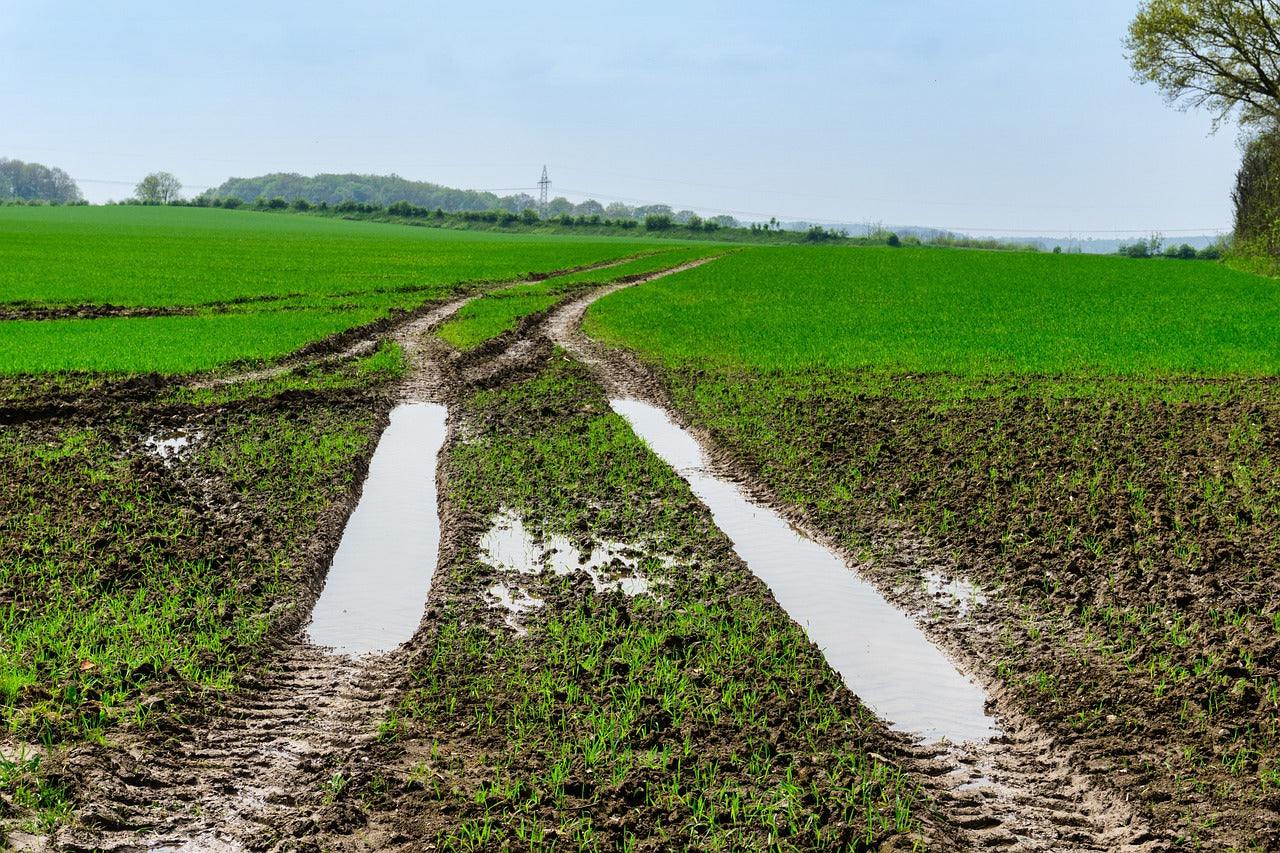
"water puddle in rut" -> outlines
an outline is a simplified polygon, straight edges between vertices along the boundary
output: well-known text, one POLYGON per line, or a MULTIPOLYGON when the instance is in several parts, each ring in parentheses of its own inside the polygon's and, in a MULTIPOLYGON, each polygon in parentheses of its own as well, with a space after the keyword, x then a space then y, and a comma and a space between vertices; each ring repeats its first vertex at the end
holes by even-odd
POLYGON ((391 651, 414 634, 421 619, 438 555, 440 532, 436 484, 437 455, 446 435, 446 407, 435 404, 409 404, 396 407, 375 451, 359 505, 351 515, 330 568, 325 587, 315 607, 308 630, 309 641, 350 655, 391 651))
POLYGON ((147 452, 163 460, 165 464, 171 466, 185 457, 191 450, 191 444, 200 442, 204 436, 203 431, 184 428, 176 428, 148 436, 144 442, 144 447, 147 452))
POLYGON ((859 578, 837 555, 795 531, 788 522, 770 510, 752 503, 736 484, 714 477, 708 470, 705 456, 695 439, 671 421, 662 410, 635 400, 612 400, 611 406, 658 455, 688 481, 695 495, 710 508, 716 524, 730 537, 738 554, 769 587, 782 607, 802 626, 854 693, 897 729, 919 734, 929 741, 978 741, 997 735, 993 720, 984 713, 984 692, 959 673, 946 657, 923 636, 910 619, 879 596, 872 586, 859 578))
POLYGON ((588 554, 584 554, 565 536, 550 534, 541 545, 526 527, 520 515, 506 508, 491 519, 491 527, 480 540, 480 560, 499 570, 524 574, 538 574, 544 566, 560 577, 580 571, 589 576, 597 593, 615 588, 630 597, 642 594, 654 594, 651 590, 656 581, 646 578, 640 570, 639 550, 632 545, 611 541, 598 542, 588 554))
MULTIPOLYGON (((589 577, 596 592, 616 590, 629 597, 648 595, 661 600, 653 587, 662 585, 663 581, 647 577, 641 572, 639 556, 642 552, 634 546, 612 541, 596 542, 588 553, 583 553, 566 536, 551 534, 540 541, 525 524, 522 515, 508 508, 504 508, 490 519, 491 527, 481 538, 479 559, 505 575, 507 580, 490 586, 486 591, 491 606, 507 610, 507 624, 521 635, 527 633, 519 617, 543 606, 544 601, 528 594, 524 588, 517 585, 520 576, 536 576, 546 569, 559 577, 581 572, 589 577)), ((660 557, 658 561, 670 565, 670 558, 660 557)))

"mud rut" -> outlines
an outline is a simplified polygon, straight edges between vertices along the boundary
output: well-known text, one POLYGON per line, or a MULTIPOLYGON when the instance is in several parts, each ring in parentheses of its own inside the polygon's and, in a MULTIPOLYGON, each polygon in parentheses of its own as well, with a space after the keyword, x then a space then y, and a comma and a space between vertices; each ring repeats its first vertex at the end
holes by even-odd
MULTIPOLYGON (((248 683, 197 736, 157 756, 122 750, 111 769, 84 767, 95 802, 80 814, 79 829, 63 829, 53 840, 54 849, 176 853, 291 849, 305 836, 311 849, 354 851, 424 848, 349 802, 336 802, 332 793, 366 765, 379 722, 404 690, 405 651, 359 659, 332 654, 298 636, 258 683, 248 683), (154 827, 142 839, 136 826, 154 827)), ((987 744, 920 745, 908 771, 977 850, 990 847, 1018 851, 1149 851, 1167 849, 1109 792, 1092 789, 1077 769, 1084 759, 1059 746, 987 684, 1004 735, 987 744)), ((609 293, 706 262, 702 261, 572 296, 472 355, 458 356, 428 334, 471 298, 456 299, 390 330, 413 364, 399 394, 402 402, 445 402, 461 389, 525 369, 532 371, 549 340, 589 366, 608 395, 637 398, 672 411, 657 380, 631 355, 594 344, 578 328, 590 303, 609 293)), ((973 626, 945 608, 924 626, 933 640, 963 660, 962 647, 951 638, 973 626)), ((733 461, 720 458, 716 467, 775 509, 779 504, 733 461)), ((892 559, 910 562, 938 560, 927 544, 904 538, 892 559)), ((301 363, 296 360, 279 368, 219 379, 216 384, 270 377, 301 363)), ((351 343, 341 355, 353 356, 373 351, 382 335, 351 343)), ((49 849, 32 836, 13 837, 14 849, 49 849)), ((831 547, 830 540, 808 529, 806 533, 831 547)))

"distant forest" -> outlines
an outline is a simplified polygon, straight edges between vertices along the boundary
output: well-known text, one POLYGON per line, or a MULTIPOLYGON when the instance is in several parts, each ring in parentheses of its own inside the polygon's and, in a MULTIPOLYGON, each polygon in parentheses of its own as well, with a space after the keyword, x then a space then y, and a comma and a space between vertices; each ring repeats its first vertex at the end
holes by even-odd
MULTIPOLYGON (((310 177, 295 173, 276 173, 252 178, 231 178, 208 194, 214 199, 237 198, 246 202, 284 198, 289 203, 302 199, 312 205, 326 204, 334 207, 346 201, 385 208, 399 202, 448 213, 502 210, 517 214, 538 207, 538 200, 525 192, 502 197, 490 192, 455 189, 427 182, 409 180, 396 175, 320 174, 310 177)), ((548 201, 548 217, 597 215, 611 219, 641 220, 650 215, 669 216, 674 223, 683 224, 697 217, 693 211, 674 211, 670 206, 661 204, 634 207, 615 202, 606 206, 592 199, 576 204, 562 196, 548 201)), ((738 227, 740 223, 731 216, 713 217, 719 227, 738 227)))
POLYGON ((17 159, 0 158, 0 199, 17 199, 58 203, 74 203, 82 200, 82 195, 75 181, 65 172, 58 168, 50 168, 38 163, 26 163, 17 159))

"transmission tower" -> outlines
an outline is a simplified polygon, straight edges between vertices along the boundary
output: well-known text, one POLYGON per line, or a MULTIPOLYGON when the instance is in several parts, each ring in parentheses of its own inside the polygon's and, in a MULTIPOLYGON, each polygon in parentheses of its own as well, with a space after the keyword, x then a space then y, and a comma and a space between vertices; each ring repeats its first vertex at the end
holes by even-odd
POLYGON ((540 192, 539 203, 539 213, 541 218, 545 219, 547 215, 549 181, 545 164, 544 164, 541 177, 538 183, 540 192))

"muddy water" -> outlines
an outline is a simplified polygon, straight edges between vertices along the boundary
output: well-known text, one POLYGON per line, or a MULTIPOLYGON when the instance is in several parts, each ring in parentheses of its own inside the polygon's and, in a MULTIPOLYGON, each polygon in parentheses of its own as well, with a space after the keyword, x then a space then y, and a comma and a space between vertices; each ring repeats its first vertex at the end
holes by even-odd
POLYGON ((435 404, 417 403, 397 406, 373 456, 361 499, 349 520, 329 570, 326 585, 314 610, 308 633, 310 642, 348 654, 369 654, 390 651, 412 636, 420 622, 436 563, 440 534, 436 486, 437 455, 446 435, 446 407, 435 404))
POLYGON ((638 436, 688 481, 694 494, 710 508, 716 524, 730 537, 738 554, 769 587, 780 604, 802 626, 854 693, 897 729, 918 734, 928 741, 982 740, 997 734, 993 720, 984 713, 984 693, 958 672, 905 615, 883 600, 873 588, 854 574, 840 557, 797 532, 777 514, 748 500, 738 486, 710 474, 705 455, 694 438, 671 421, 662 410, 635 400, 612 400, 611 407, 628 421, 638 436))

